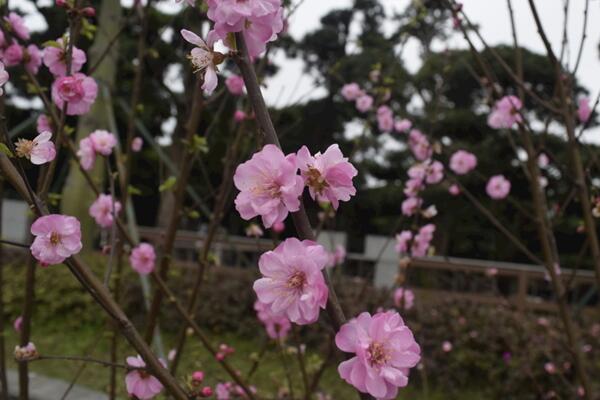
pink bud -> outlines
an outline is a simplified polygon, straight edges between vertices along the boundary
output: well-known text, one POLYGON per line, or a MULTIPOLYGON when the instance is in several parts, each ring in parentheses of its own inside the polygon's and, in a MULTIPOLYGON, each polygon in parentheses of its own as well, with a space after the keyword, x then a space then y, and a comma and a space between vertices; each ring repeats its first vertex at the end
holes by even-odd
POLYGON ((68 4, 66 4, 66 0, 56 0, 55 2, 56 6, 60 7, 64 7, 68 4))
POLYGON ((224 354, 220 352, 218 352, 215 357, 218 361, 223 361, 225 358, 225 354, 224 354))
POLYGON ((209 397, 213 395, 213 391, 211 387, 207 386, 201 389, 200 396, 203 397, 209 397))
POLYGON ((205 376, 203 371, 194 371, 192 375, 192 379, 194 383, 194 384, 198 384, 202 382, 203 381, 205 376))
POLYGON ((82 14, 87 17, 94 17, 96 14, 96 12, 94 8, 92 7, 86 7, 82 9, 82 14))

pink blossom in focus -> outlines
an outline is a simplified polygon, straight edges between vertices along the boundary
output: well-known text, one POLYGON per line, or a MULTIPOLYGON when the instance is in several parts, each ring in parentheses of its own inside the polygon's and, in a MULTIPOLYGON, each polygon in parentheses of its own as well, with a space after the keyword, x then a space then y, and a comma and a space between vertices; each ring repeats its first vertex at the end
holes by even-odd
POLYGON ((257 313, 257 317, 265 327, 268 336, 272 339, 281 339, 286 337, 291 327, 291 323, 285 315, 281 314, 274 314, 271 310, 270 306, 257 300, 254 304, 254 308, 257 313))
POLYGON ((405 133, 412 127, 412 123, 410 120, 406 119, 400 119, 402 120, 397 120, 394 124, 394 128, 396 132, 401 133, 405 133))
POLYGON ((6 22, 8 22, 10 29, 15 35, 21 39, 26 41, 30 39, 30 35, 29 30, 25 24, 23 18, 14 12, 10 12, 8 16, 4 18, 6 22))
POLYGON ((461 192, 459 186, 455 184, 452 184, 448 189, 449 193, 454 196, 458 196, 461 192))
POLYGON ((328 288, 323 278, 322 269, 326 266, 328 259, 327 253, 322 246, 314 242, 306 240, 302 242, 295 238, 289 238, 273 250, 265 253, 259 258, 259 268, 263 277, 254 282, 253 287, 260 301, 270 306, 271 312, 277 315, 284 314, 290 321, 301 325, 313 323, 318 319, 320 308, 325 308, 328 296, 328 288))
POLYGON ((117 139, 114 134, 105 130, 97 130, 88 135, 92 142, 95 152, 100 154, 104 156, 109 156, 112 152, 117 143, 117 139))
POLYGON ((96 200, 92 204, 89 209, 89 213, 94 219, 97 224, 102 227, 105 228, 111 227, 114 221, 113 214, 118 214, 122 207, 120 201, 114 201, 111 195, 107 194, 100 194, 96 200), (112 208, 114 203, 114 209, 112 208))
POLYGON ((42 263, 48 265, 60 264, 67 258, 75 254, 79 253, 82 247, 81 238, 80 223, 75 217, 57 214, 51 214, 37 218, 31 226, 31 234, 36 237, 30 247, 33 256, 42 263))
POLYGON ((448 352, 452 351, 453 347, 452 343, 448 341, 444 341, 442 344, 442 349, 444 352, 448 352))
POLYGON ((313 200, 331 203, 334 209, 338 209, 339 201, 347 201, 357 193, 352 181, 358 173, 356 169, 343 155, 337 144, 333 144, 322 154, 319 152, 312 156, 305 145, 297 153, 296 160, 302 176, 313 200))
POLYGON ((231 75, 226 79, 225 83, 227 88, 232 95, 238 96, 242 95, 245 87, 245 85, 244 81, 242 77, 234 74, 235 75, 231 75))
POLYGON ((27 46, 26 51, 24 55, 25 67, 27 71, 34 75, 38 73, 40 67, 42 62, 42 53, 36 45, 31 44, 27 46))
POLYGON ((138 137, 133 138, 132 142, 131 143, 131 149, 133 152, 137 152, 141 151, 144 142, 142 138, 138 136, 138 137))
POLYGON ((580 99, 579 99, 578 103, 577 114, 579 119, 581 123, 586 123, 589 119, 592 113, 592 109, 590 106, 589 102, 590 102, 589 98, 585 97, 580 99))
POLYGON ((12 67, 20 64, 23 59, 24 52, 22 47, 18 43, 13 43, 4 50, 3 56, 3 60, 7 68, 8 67, 12 67))
POLYGON ((410 310, 414 305, 414 300, 415 296, 413 291, 409 289, 397 288, 394 292, 393 296, 394 304, 397 308, 401 308, 405 310, 410 310))
POLYGON ((202 88, 206 96, 208 96, 212 94, 216 88, 218 83, 217 71, 216 54, 213 50, 214 39, 214 34, 208 36, 208 43, 194 33, 188 30, 182 29, 180 32, 183 38, 188 42, 196 46, 192 50, 189 56, 194 72, 200 72, 203 77, 203 83, 202 88))
POLYGON ((51 161, 56 157, 56 150, 54 144, 51 140, 52 136, 51 132, 44 132, 36 136, 33 140, 19 139, 15 145, 15 149, 17 156, 26 158, 30 160, 33 165, 41 165, 51 161))
POLYGON ((289 212, 299 211, 300 203, 299 197, 302 193, 304 185, 303 179, 296 174, 297 168, 294 155, 287 156, 276 146, 270 144, 265 146, 262 150, 254 154, 251 159, 238 166, 234 175, 234 184, 240 192, 235 200, 236 208, 243 219, 248 220, 260 215, 265 227, 269 228, 276 222, 284 221, 289 212))
POLYGON ((20 316, 16 318, 13 323, 13 327, 15 331, 15 332, 20 333, 22 329, 23 319, 23 318, 24 317, 20 316))
POLYGON ((71 76, 65 76, 57 78, 52 85, 52 99, 58 108, 62 109, 65 103, 67 103, 67 115, 81 115, 87 113, 94 102, 97 95, 98 87, 94 79, 81 73, 76 73, 71 76))
POLYGON ((0 95, 4 95, 4 91, 3 87, 9 79, 9 75, 7 71, 5 70, 5 66, 3 62, 0 62, 0 95))
POLYGON ((141 275, 145 275, 149 274, 154 270, 156 257, 155 251, 153 246, 147 243, 140 243, 139 245, 132 249, 129 259, 131 265, 133 269, 141 275))
POLYGON ((357 83, 352 82, 344 85, 341 90, 341 94, 344 99, 348 101, 353 101, 364 94, 364 93, 360 87, 357 83))
POLYGON ((504 199, 510 192, 511 184, 503 175, 495 175, 490 178, 487 184, 486 189, 487 194, 493 199, 496 200, 504 199))
POLYGON ((491 113, 488 115, 488 125, 494 129, 500 129, 502 128, 507 129, 512 128, 514 124, 522 121, 522 117, 518 111, 522 109, 522 104, 519 98, 512 96, 505 96, 496 102, 491 113))
MULTIPOLYGON (((131 396, 134 396, 140 400, 147 400, 152 399, 158 395, 163 390, 163 386, 159 380, 144 370, 134 369, 127 373, 125 380, 127 393, 131 396)), ((146 365, 143 359, 139 355, 135 357, 127 357, 126 361, 128 366, 136 368, 145 368, 146 365)), ((166 365, 161 360, 162 366, 166 365)))
POLYGON ((418 211, 422 204, 422 199, 418 197, 409 197, 403 201, 401 206, 402 212, 403 215, 408 216, 412 216, 418 211))
POLYGON ((77 156, 79 157, 80 163, 83 169, 87 171, 91 170, 93 168, 95 161, 96 153, 92 139, 89 136, 80 140, 79 146, 79 150, 77 152, 77 156))
POLYGON ((408 252, 409 247, 409 243, 412 239, 413 235, 411 231, 405 230, 396 235, 396 242, 395 249, 399 254, 403 254, 408 252))
MULTIPOLYGON (((56 40, 59 46, 58 47, 52 46, 48 46, 44 49, 43 62, 50 71, 56 78, 65 76, 67 73, 66 57, 67 51, 66 45, 62 38, 56 40)), ((79 72, 87 60, 85 52, 73 45, 71 64, 70 68, 72 74, 79 72)))
POLYGON ((464 175, 476 168, 477 164, 477 159, 475 155, 469 152, 463 150, 459 150, 452 154, 450 161, 450 169, 454 172, 459 175, 464 175))
POLYGON ((417 365, 420 359, 420 349, 414 338, 410 329, 406 326, 398 313, 393 311, 376 313, 372 317, 368 312, 364 312, 341 327, 335 338, 336 345, 342 351, 356 354, 350 359, 342 362, 338 367, 338 371, 342 379, 353 386, 361 392, 368 393, 378 399, 394 399, 397 395, 399 387, 405 387, 408 383, 409 370, 417 365))
POLYGON ((392 110, 386 105, 382 105, 377 109, 377 113, 378 127, 380 131, 385 132, 391 132, 394 127, 394 119, 392 110))
POLYGON ((362 95, 356 99, 355 105, 358 111, 364 113, 370 110, 372 106, 374 101, 372 97, 368 95, 364 94, 366 95, 362 95))

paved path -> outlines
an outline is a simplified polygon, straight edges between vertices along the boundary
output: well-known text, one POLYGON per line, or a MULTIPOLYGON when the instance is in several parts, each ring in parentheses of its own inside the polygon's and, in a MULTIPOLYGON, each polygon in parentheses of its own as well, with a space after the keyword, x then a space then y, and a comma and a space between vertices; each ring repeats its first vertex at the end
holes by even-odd
MULTIPOLYGON (((57 379, 50 378, 33 373, 30 373, 30 400, 60 400, 69 385, 69 382, 57 379)), ((67 400, 107 400, 108 396, 103 393, 95 391, 79 385, 75 385, 67 396, 67 400)), ((11 396, 18 396, 18 373, 13 370, 8 370, 8 380, 9 392, 11 396)))

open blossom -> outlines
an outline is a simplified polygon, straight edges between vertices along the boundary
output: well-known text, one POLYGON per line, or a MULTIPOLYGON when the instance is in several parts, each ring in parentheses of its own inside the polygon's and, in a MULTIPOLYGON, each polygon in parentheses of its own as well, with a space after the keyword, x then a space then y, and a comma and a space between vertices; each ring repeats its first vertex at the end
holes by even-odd
POLYGON ((371 96, 364 94, 363 94, 356 99, 355 105, 358 111, 362 112, 366 112, 370 110, 373 104, 374 100, 371 96))
POLYGON ((262 150, 254 154, 251 159, 238 166, 234 175, 234 184, 240 192, 235 200, 236 208, 243 219, 248 220, 260 215, 265 227, 269 228, 276 222, 284 221, 289 212, 299 211, 300 203, 299 197, 302 193, 304 185, 303 179, 296 174, 297 168, 294 155, 286 156, 276 145, 265 145, 262 150))
POLYGON ((333 144, 322 154, 319 152, 312 156, 305 145, 298 151, 296 160, 305 184, 308 186, 311 197, 319 201, 330 202, 334 209, 338 209, 339 201, 349 201, 351 197, 356 194, 356 190, 353 184, 352 180, 358 173, 356 169, 343 155, 337 144, 333 144))
POLYGON ((291 328, 291 324, 288 318, 282 314, 274 314, 271 310, 270 306, 257 300, 254 304, 254 308, 257 313, 257 317, 265 327, 268 335, 271 339, 280 339, 286 337, 291 328))
POLYGON ((218 83, 217 70, 217 65, 223 61, 223 54, 213 51, 213 46, 216 38, 212 31, 207 35, 208 42, 206 42, 196 34, 183 28, 180 33, 186 41, 196 46, 192 50, 189 56, 194 72, 201 72, 204 81, 202 87, 206 96, 211 95, 216 88, 218 83))
POLYGON ((399 254, 406 253, 407 253, 409 248, 409 243, 412 239, 413 235, 411 231, 405 230, 396 235, 396 243, 395 248, 396 252, 401 253, 399 254))
POLYGON ((29 30, 25 24, 23 18, 14 12, 10 12, 8 16, 9 17, 5 17, 5 21, 7 22, 10 29, 16 36, 25 41, 30 39, 30 35, 29 30))
POLYGON ((475 155, 469 152, 462 150, 458 150, 451 156, 450 161, 450 169, 454 172, 459 175, 464 175, 468 173, 474 169, 477 165, 477 159, 475 155))
POLYGON ((493 199, 498 200, 503 199, 509 194, 511 187, 511 183, 502 175, 495 175, 490 178, 487 184, 486 189, 488 195, 493 199))
POLYGON ((364 94, 364 93, 360 87, 357 83, 352 82, 352 83, 345 84, 342 88, 340 93, 345 100, 349 101, 353 101, 357 99, 359 97, 364 94))
MULTIPOLYGON (((44 49, 43 60, 44 65, 46 66, 55 77, 61 77, 67 74, 66 56, 67 54, 67 45, 61 37, 55 41, 59 46, 48 46, 44 49)), ((79 72, 87 60, 85 52, 73 45, 72 51, 71 66, 71 74, 79 72)))
POLYGON ((488 124, 491 128, 498 129, 504 128, 507 129, 513 127, 514 124, 523 121, 519 111, 522 107, 522 104, 519 98, 512 96, 505 96, 496 102, 491 113, 488 115, 488 124))
POLYGON ((17 361, 30 361, 38 358, 39 354, 35 345, 31 341, 25 346, 15 346, 14 356, 17 361))
POLYGON ((368 312, 364 312, 341 327, 335 338, 336 345, 342 351, 356 354, 352 358, 341 363, 337 368, 341 378, 363 393, 368 393, 378 399, 394 399, 397 395, 399 387, 405 387, 408 383, 409 368, 415 367, 420 359, 420 349, 410 329, 406 326, 398 313, 393 311, 376 313, 372 317, 368 312))
POLYGON ((420 208, 422 204, 422 199, 418 197, 409 197, 403 201, 401 206, 402 214, 406 216, 411 216, 415 214, 420 208))
POLYGON ((320 308, 325 308, 328 296, 328 289, 321 270, 326 266, 328 259, 327 251, 320 245, 314 242, 306 240, 302 242, 295 238, 289 238, 273 250, 265 253, 259 258, 259 268, 263 277, 254 282, 253 287, 260 301, 269 306, 272 313, 277 314, 283 314, 292 322, 303 325, 313 323, 318 319, 320 308))
POLYGON ((231 75, 226 79, 225 83, 227 88, 232 95, 239 96, 243 94, 243 92, 245 85, 244 81, 242 77, 234 74, 235 75, 231 75))
POLYGON ((131 143, 131 150, 134 152, 138 152, 142 150, 143 144, 144 143, 142 138, 140 137, 134 137, 131 143))
POLYGON ((443 178, 444 174, 444 167, 442 163, 436 160, 431 162, 426 166, 425 175, 425 179, 428 184, 436 184, 440 182, 443 178))
POLYGON ((13 43, 4 50, 3 55, 3 61, 7 67, 12 67, 20 64, 23 59, 23 49, 18 43, 13 43))
POLYGON ((420 131, 416 129, 412 129, 409 134, 409 141, 408 139, 409 146, 415 158, 420 161, 423 161, 431 157, 433 151, 431 146, 426 136, 420 131))
POLYGON ((77 152, 77 156, 79 157, 82 168, 87 171, 93 168, 95 160, 96 153, 92 139, 89 137, 81 139, 79 144, 79 148, 77 152))
POLYGON ((399 133, 405 133, 412 127, 412 123, 410 120, 406 119, 403 119, 395 121, 394 126, 395 131, 399 133))
POLYGON ((3 87, 9 79, 9 75, 7 71, 6 72, 4 63, 0 62, 0 95, 4 95, 4 91, 3 87))
POLYGON ((242 32, 247 46, 250 57, 256 57, 264 51, 267 43, 276 39, 278 34, 282 31, 284 26, 283 19, 283 9, 281 6, 281 0, 249 0, 245 1, 231 0, 208 0, 208 18, 214 22, 214 30, 220 38, 227 42, 228 33, 238 32, 242 32))
POLYGON ((458 196, 461 193, 460 188, 458 185, 454 184, 448 188, 448 192, 452 195, 454 196, 458 196))
POLYGON ((57 214, 51 214, 37 218, 31 227, 31 233, 35 238, 30 248, 33 256, 39 261, 44 264, 49 265, 59 264, 69 257, 80 252, 82 247, 81 238, 80 222, 75 217, 57 214))
POLYGON ((116 136, 112 133, 105 130, 96 130, 89 135, 93 145, 95 152, 105 156, 109 156, 112 152, 113 148, 116 146, 117 142, 116 136))
MULTIPOLYGON (((149 374, 144 370, 138 368, 146 368, 144 360, 139 355, 135 357, 127 357, 126 361, 128 366, 136 368, 128 372, 125 378, 126 388, 128 394, 142 400, 147 400, 152 399, 158 395, 163 390, 163 386, 157 378, 149 374)), ((164 367, 164 362, 161 361, 164 367)))
POLYGON ((381 105, 377 110, 377 114, 378 128, 383 132, 391 132, 394 128, 394 119, 392 110, 386 105, 381 105))
POLYGON ((578 101, 577 115, 581 123, 586 123, 589 119, 592 113, 592 109, 590 106, 589 102, 589 98, 586 97, 582 98, 578 101))
POLYGON ((52 85, 52 99, 58 108, 61 110, 66 102, 67 104, 66 114, 70 115, 81 115, 87 113, 96 99, 98 88, 97 84, 94 79, 81 73, 76 73, 72 75, 60 77, 55 80, 52 85))
POLYGON ((30 160, 33 165, 40 165, 52 161, 56 156, 56 150, 54 144, 51 140, 52 135, 51 132, 43 132, 37 136, 32 140, 22 139, 22 138, 17 141, 15 145, 15 149, 17 156, 26 158, 30 160))
POLYGON ((37 74, 42 63, 42 53, 39 48, 35 45, 31 44, 31 45, 27 46, 26 51, 24 55, 25 68, 33 75, 37 74))
POLYGON ((431 240, 433 239, 433 234, 436 228, 434 224, 428 224, 421 227, 419 231, 414 237, 411 249, 411 253, 413 257, 424 257, 429 249, 431 240))
POLYGON ((394 305, 399 308, 402 308, 406 310, 410 310, 414 305, 414 300, 415 296, 413 291, 409 289, 401 288, 397 288, 393 294, 394 305))
POLYGON ((118 201, 114 201, 111 195, 105 194, 100 194, 98 198, 93 202, 89 209, 89 214, 93 217, 97 224, 104 228, 111 227, 114 221, 113 214, 117 215, 121 209, 121 203, 118 201))
POLYGON ((141 243, 132 250, 129 259, 131 265, 134 270, 143 275, 147 275, 153 271, 155 267, 156 254, 153 246, 147 243, 141 243))

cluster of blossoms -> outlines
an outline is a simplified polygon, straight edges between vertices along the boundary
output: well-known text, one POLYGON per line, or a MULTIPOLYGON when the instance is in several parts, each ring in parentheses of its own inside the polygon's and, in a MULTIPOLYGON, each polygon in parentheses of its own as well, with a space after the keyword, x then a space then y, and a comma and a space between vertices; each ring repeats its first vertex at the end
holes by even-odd
POLYGON ((426 224, 419 229, 418 233, 413 235, 413 232, 409 230, 405 230, 396 235, 396 243, 395 250, 400 254, 409 254, 413 257, 422 257, 426 255, 430 247, 431 240, 433 239, 433 234, 435 231, 435 225, 431 224, 426 224))
POLYGON ((218 361, 222 361, 227 357, 235 352, 234 348, 224 343, 223 343, 219 345, 219 349, 215 356, 215 357, 218 361))
POLYGON ((15 360, 20 361, 30 361, 38 358, 39 354, 35 345, 31 341, 25 346, 15 346, 14 356, 15 360))
POLYGON ((81 166, 85 170, 91 170, 94 166, 97 155, 105 156, 109 156, 112 152, 117 143, 117 139, 115 135, 105 130, 96 130, 88 136, 80 141, 77 156, 79 157, 81 166))
POLYGON ((515 96, 509 95, 510 96, 505 96, 496 102, 491 112, 488 117, 488 125, 494 129, 510 129, 516 124, 522 122, 522 117, 520 113, 522 106, 521 100, 515 96))
POLYGON ((201 398, 211 397, 213 394, 213 389, 209 386, 204 386, 200 388, 205 377, 204 371, 194 371, 191 376, 191 384, 193 391, 195 395, 201 398))
POLYGON ((42 63, 42 51, 36 45, 32 44, 25 46, 19 44, 19 41, 28 41, 30 38, 30 33, 22 18, 14 12, 10 12, 8 16, 4 17, 4 22, 10 34, 11 38, 7 38, 4 32, 0 32, 0 55, 1 60, 6 67, 11 67, 23 65, 28 72, 32 74, 37 74, 42 63))
POLYGON ((310 194, 313 199, 324 202, 330 202, 336 210, 339 205, 339 201, 348 201, 356 192, 351 179, 357 174, 356 169, 343 156, 337 145, 330 146, 322 155, 319 151, 313 157, 305 146, 296 154, 285 155, 276 145, 266 145, 262 150, 254 154, 251 159, 237 167, 234 177, 234 183, 240 192, 235 200, 236 207, 242 218, 248 220, 260 215, 265 227, 269 228, 276 223, 284 221, 290 212, 297 212, 300 207, 300 197, 306 185, 309 189, 310 194), (301 170, 301 176, 296 173, 301 170))

